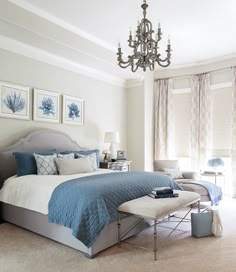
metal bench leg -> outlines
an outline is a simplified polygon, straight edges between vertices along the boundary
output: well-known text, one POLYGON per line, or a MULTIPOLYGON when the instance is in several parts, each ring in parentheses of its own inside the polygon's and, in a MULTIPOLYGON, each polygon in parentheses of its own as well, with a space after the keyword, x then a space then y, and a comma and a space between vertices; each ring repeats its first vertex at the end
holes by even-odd
POLYGON ((155 220, 154 223, 154 235, 153 233, 154 237, 154 259, 156 262, 157 258, 157 220, 155 220))
POLYGON ((200 199, 197 203, 198 213, 200 213, 200 199))
POLYGON ((118 228, 118 247, 121 247, 121 239, 120 230, 121 226, 120 221, 120 213, 118 213, 118 224, 117 222, 118 228))

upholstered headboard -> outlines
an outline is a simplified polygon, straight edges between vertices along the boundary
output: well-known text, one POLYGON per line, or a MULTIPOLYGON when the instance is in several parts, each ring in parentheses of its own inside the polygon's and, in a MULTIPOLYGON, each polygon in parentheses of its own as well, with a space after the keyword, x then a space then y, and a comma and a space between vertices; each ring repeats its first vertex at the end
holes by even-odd
POLYGON ((86 150, 82 148, 66 134, 62 132, 54 130, 40 130, 29 134, 29 135, 21 139, 14 144, 3 149, 0 149, 0 189, 2 186, 4 181, 11 176, 16 175, 16 166, 15 159, 13 153, 16 152, 26 152, 43 151, 53 149, 57 149, 57 151, 74 150, 86 150))

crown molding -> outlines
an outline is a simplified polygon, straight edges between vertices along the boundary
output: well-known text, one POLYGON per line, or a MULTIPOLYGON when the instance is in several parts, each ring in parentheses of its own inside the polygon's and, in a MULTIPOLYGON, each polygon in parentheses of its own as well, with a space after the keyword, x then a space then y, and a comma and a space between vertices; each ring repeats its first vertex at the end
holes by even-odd
POLYGON ((167 69, 156 69, 155 72, 155 79, 166 78, 175 78, 186 77, 190 76, 194 74, 205 73, 207 72, 212 73, 222 70, 231 69, 229 68, 236 65, 236 54, 232 54, 230 55, 226 55, 222 57, 216 58, 202 62, 198 62, 186 65, 177 65, 173 65, 167 69))
MULTIPOLYGON (((231 54, 219 57, 206 60, 197 62, 182 64, 174 64, 170 66, 167 70, 181 69, 188 68, 203 66, 215 64, 222 62, 227 61, 234 59, 236 64, 236 53, 232 53, 234 54, 231 54)), ((156 69, 156 71, 164 70, 162 69, 164 68, 159 68, 161 69, 156 69)))
POLYGON ((7 0, 10 2, 28 11, 57 25, 84 38, 104 48, 113 52, 117 52, 117 48, 109 44, 103 40, 96 37, 78 28, 73 25, 68 23, 61 19, 47 12, 46 12, 39 8, 34 6, 28 2, 24 0, 7 0))
POLYGON ((0 35, 0 48, 9 51, 40 61, 45 63, 50 64, 69 71, 83 75, 87 77, 93 78, 97 80, 106 82, 113 85, 125 88, 126 86, 126 80, 116 77, 89 67, 69 60, 56 55, 50 53, 38 48, 29 45, 13 39, 0 35))
POLYGON ((126 86, 124 86, 128 89, 129 89, 142 86, 144 82, 144 78, 140 76, 140 77, 136 79, 128 80, 126 82, 126 86))
POLYGON ((1 15, 0 18, 0 22, 3 22, 9 25, 10 28, 12 25, 16 27, 20 27, 21 29, 25 30, 34 35, 38 36, 39 38, 46 39, 56 44, 64 47, 68 49, 78 53, 94 59, 104 63, 109 63, 109 64, 114 66, 114 64, 112 62, 106 61, 103 59, 97 56, 92 55, 92 54, 78 48, 74 46, 72 46, 58 39, 56 39, 45 34, 39 33, 38 32, 33 30, 28 27, 18 24, 11 20, 5 18, 1 18, 1 15))

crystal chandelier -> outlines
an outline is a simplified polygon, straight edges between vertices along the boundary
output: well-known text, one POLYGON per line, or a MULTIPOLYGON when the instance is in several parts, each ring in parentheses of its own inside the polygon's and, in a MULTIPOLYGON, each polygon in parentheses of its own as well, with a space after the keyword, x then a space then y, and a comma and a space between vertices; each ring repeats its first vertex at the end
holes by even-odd
POLYGON ((143 19, 138 23, 136 32, 132 38, 132 31, 130 31, 128 42, 129 47, 133 49, 133 55, 129 55, 127 61, 124 61, 122 57, 123 53, 122 54, 120 43, 118 45, 118 51, 117 56, 118 65, 122 68, 126 68, 131 66, 132 72, 136 72, 139 67, 145 71, 148 67, 152 72, 155 68, 156 61, 161 67, 167 67, 170 65, 171 51, 170 39, 168 39, 168 43, 166 51, 167 55, 166 58, 162 59, 161 55, 158 51, 159 47, 158 45, 162 37, 161 27, 159 22, 158 28, 155 39, 153 37, 155 34, 152 28, 152 24, 146 17, 146 11, 148 7, 146 0, 144 0, 141 6, 143 10, 143 19))

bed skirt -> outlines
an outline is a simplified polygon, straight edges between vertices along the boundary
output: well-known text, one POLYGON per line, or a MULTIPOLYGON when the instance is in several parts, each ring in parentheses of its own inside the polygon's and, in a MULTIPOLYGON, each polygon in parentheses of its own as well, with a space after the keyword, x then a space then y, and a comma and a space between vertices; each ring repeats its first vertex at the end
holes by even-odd
MULTIPOLYGON (((98 238, 90 248, 88 248, 81 242, 72 235, 72 230, 63 226, 59 225, 53 224, 48 223, 48 216, 29 210, 11 205, 0 202, 1 212, 1 216, 5 221, 26 229, 63 244, 78 250, 84 253, 86 257, 92 258, 100 252, 118 243, 117 221, 115 221, 106 226, 101 233, 98 238)), ((121 232, 124 233, 134 225, 139 219, 134 216, 129 216, 122 219, 122 227, 121 232)), ((129 234, 125 239, 138 233, 146 228, 151 226, 145 221, 143 223, 136 226, 129 234)))

